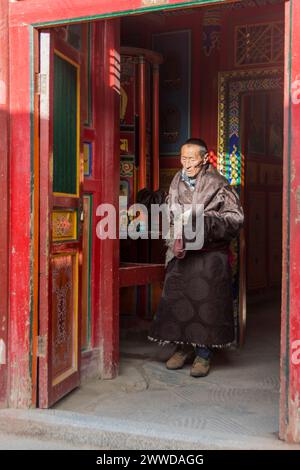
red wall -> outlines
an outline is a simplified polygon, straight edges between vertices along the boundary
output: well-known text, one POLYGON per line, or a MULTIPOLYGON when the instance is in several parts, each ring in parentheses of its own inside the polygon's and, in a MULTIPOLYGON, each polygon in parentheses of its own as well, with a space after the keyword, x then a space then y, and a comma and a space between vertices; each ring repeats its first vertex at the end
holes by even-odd
POLYGON ((300 4, 298 0, 294 0, 286 4, 286 56, 290 58, 289 67, 285 67, 285 99, 284 103, 285 113, 284 144, 284 175, 283 250, 283 272, 281 332, 281 398, 280 437, 289 441, 300 442, 300 278, 299 273, 300 245, 300 206, 299 202, 300 186, 300 160, 299 156, 300 136, 300 57, 298 48, 300 43, 300 4))
POLYGON ((5 363, 7 360, 7 337, 8 315, 8 219, 8 128, 9 124, 8 101, 8 88, 9 84, 8 77, 8 0, 0 0, 0 16, 1 20, 0 35, 0 125, 1 132, 0 145, 0 202, 1 212, 0 235, 0 273, 1 285, 0 308, 0 339, 2 346, 2 353, 0 356, 0 407, 6 406, 7 379, 7 367, 5 363))

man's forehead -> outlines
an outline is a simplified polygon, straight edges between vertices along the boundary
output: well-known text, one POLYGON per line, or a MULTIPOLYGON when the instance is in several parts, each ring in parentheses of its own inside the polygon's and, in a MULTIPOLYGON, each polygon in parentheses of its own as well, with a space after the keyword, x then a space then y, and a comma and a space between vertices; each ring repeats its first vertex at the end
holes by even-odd
POLYGON ((199 155, 200 153, 200 149, 198 145, 194 144, 184 144, 181 148, 181 155, 187 155, 185 154, 193 155, 199 155))

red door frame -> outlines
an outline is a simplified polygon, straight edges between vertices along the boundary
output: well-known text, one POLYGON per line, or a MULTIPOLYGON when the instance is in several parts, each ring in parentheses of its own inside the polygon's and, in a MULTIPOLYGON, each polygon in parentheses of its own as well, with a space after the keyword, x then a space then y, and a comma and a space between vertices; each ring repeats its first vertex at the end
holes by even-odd
MULTIPOLYGON (((72 0, 63 4, 60 0, 51 0, 51 6, 39 0, 26 0, 10 4, 10 55, 15 58, 11 67, 10 82, 11 98, 10 103, 11 125, 11 174, 10 189, 12 194, 10 211, 11 221, 10 278, 10 406, 30 406, 32 378, 31 351, 32 339, 26 326, 32 318, 33 306, 34 277, 31 263, 32 247, 35 233, 31 233, 34 212, 31 203, 34 186, 31 179, 34 168, 33 164, 32 121, 33 102, 30 91, 33 81, 32 64, 30 60, 35 28, 73 21, 109 18, 153 10, 218 3, 223 3, 217 0, 180 1, 176 0, 161 0, 157 2, 150 0, 118 0, 114 3, 104 0, 72 0), (20 286, 18 272, 22 272, 22 282, 20 286), (20 228, 20 214, 22 214, 22 225, 20 228)), ((298 221, 299 213, 300 161, 297 157, 300 141, 300 107, 297 100, 291 98, 297 96, 296 79, 300 72, 300 62, 298 45, 300 39, 297 24, 300 20, 300 6, 298 0, 289 0, 286 5, 286 44, 285 129, 283 224, 285 228, 283 240, 283 263, 281 353, 281 389, 280 436, 290 441, 299 440, 300 378, 298 361, 292 360, 295 355, 294 346, 300 337, 299 300, 300 279, 296 264, 300 257, 300 230, 298 221)), ((119 282, 118 276, 119 260, 116 241, 111 241, 101 246, 100 282, 101 339, 103 353, 103 377, 114 377, 117 371, 118 359, 118 307, 117 303, 119 282)), ((101 195, 103 201, 116 203, 117 194, 114 189, 117 179, 117 155, 119 146, 117 122, 114 127, 108 124, 117 111, 116 98, 108 83, 101 98, 107 107, 99 118, 105 138, 98 142, 103 173, 101 195), (104 156, 113 154, 113 164, 104 156)), ((114 27, 110 21, 106 23, 105 50, 117 48, 116 31, 112 31, 114 27)), ((106 55, 103 65, 103 70, 110 68, 110 58, 106 55)))
POLYGON ((8 165, 9 125, 9 120, 8 103, 9 95, 8 91, 9 85, 9 77, 8 22, 8 0, 0 0, 0 15, 1 19, 0 38, 0 122, 1 135, 0 144, 0 201, 1 213, 0 236, 0 275, 2 292, 0 298, 0 408, 7 406, 7 340, 8 318, 8 196, 8 173, 9 169, 8 165))
POLYGON ((284 104, 284 160, 283 183, 283 255, 282 288, 281 344, 281 386, 280 409, 280 437, 291 442, 300 442, 300 437, 300 288, 300 272, 299 268, 300 250, 300 162, 299 154, 300 142, 300 56, 299 52, 300 38, 299 24, 300 20, 300 2, 296 0, 290 0, 285 7, 285 81, 284 104))

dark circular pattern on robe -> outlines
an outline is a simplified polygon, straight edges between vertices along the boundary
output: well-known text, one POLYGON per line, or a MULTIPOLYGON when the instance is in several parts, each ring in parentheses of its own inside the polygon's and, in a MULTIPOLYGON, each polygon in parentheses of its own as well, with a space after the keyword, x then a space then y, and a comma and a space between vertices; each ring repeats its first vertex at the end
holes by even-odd
POLYGON ((174 275, 170 274, 167 274, 165 280, 162 296, 166 298, 173 299, 177 299, 181 298, 183 294, 182 293, 184 289, 183 280, 182 276, 179 275, 175 273, 174 275))
POLYGON ((168 265, 163 295, 160 300, 156 316, 148 335, 157 341, 172 341, 180 343, 190 343, 211 346, 225 345, 233 341, 234 335, 233 301, 232 296, 230 267, 228 261, 228 254, 224 252, 187 252, 185 259, 174 258, 168 265))
POLYGON ((205 302, 207 303, 202 303, 199 305, 198 318, 201 323, 203 327, 207 327, 211 325, 213 326, 215 323, 215 319, 213 313, 214 313, 215 305, 209 302, 205 302))
POLYGON ((223 278, 227 269, 227 263, 228 263, 227 259, 224 259, 224 255, 222 253, 214 252, 216 253, 211 253, 211 257, 206 257, 205 263, 203 268, 207 273, 207 277, 212 278, 216 277, 223 278))
POLYGON ((208 297, 210 289, 208 282, 204 279, 199 277, 200 276, 195 276, 187 281, 186 290, 185 289, 186 294, 190 299, 198 301, 206 299, 208 297))
POLYGON ((188 321, 192 319, 194 315, 194 310, 193 306, 189 300, 185 298, 181 299, 175 303, 173 303, 171 308, 172 310, 172 314, 181 322, 183 322, 188 321))

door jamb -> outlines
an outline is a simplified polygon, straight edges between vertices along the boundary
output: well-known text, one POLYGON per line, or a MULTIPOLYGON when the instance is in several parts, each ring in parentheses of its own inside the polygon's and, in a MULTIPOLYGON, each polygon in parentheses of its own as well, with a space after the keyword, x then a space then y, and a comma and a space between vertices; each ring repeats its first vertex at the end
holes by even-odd
MULTIPOLYGON (((280 432, 281 437, 283 437, 287 423, 286 416, 287 409, 284 403, 288 396, 288 381, 285 376, 287 364, 283 359, 288 352, 281 349, 281 382, 284 386, 282 387, 280 413, 281 417, 280 422, 281 427, 280 432)), ((110 19, 114 17, 123 17, 129 15, 133 15, 132 11, 128 12, 124 11, 102 15, 100 14, 93 17, 85 17, 78 19, 76 18, 68 19, 67 23, 76 23, 93 20, 110 19)), ((286 310, 286 306, 283 307, 286 296, 286 289, 282 282, 282 289, 283 297, 282 301, 281 336, 287 334, 288 311, 286 310)), ((38 161, 36 157, 37 148, 36 139, 36 128, 33 121, 31 124, 31 148, 35 164, 33 168, 34 174, 39 174, 36 173, 38 161)), ((50 25, 53 26, 63 24, 67 24, 60 20, 56 22, 33 24, 29 25, 31 38, 35 37, 39 29, 50 25)), ((156 7, 154 6, 148 9, 148 11, 166 11, 170 9, 182 9, 186 7, 186 4, 182 6, 176 5, 167 5, 156 7)), ((287 238, 285 233, 283 233, 283 268, 287 262, 287 238)), ((283 188, 283 212, 287 212, 288 196, 287 192, 290 188, 285 185, 283 188)), ((284 160, 283 171, 284 175, 289 170, 290 160, 290 150, 284 160)), ((31 90, 34 90, 34 73, 31 69, 31 90)), ((34 290, 37 289, 37 276, 34 269, 34 290)), ((36 315, 37 310, 34 306, 33 325, 36 325, 36 315)), ((200 5, 196 2, 193 6, 208 6, 210 3, 203 3, 200 5)), ((289 62, 290 56, 290 49, 288 49, 288 57, 285 53, 285 57, 289 62)), ((37 53, 35 41, 34 42, 34 58, 37 53)), ((36 227, 39 222, 35 223, 34 238, 36 240, 36 227)), ((146 13, 138 10, 135 14, 146 13)), ((31 100, 34 102, 33 94, 31 92, 31 100)), ((36 403, 33 395, 33 406, 36 403)), ((36 186, 34 183, 34 194, 36 191, 36 186)), ((31 326, 31 330, 35 331, 34 327, 31 326)), ((286 6, 286 11, 289 9, 286 6)), ((286 30, 286 35, 289 33, 286 30)), ((34 383, 34 376, 32 376, 34 383)), ((36 247, 36 241, 34 246, 36 247)))

